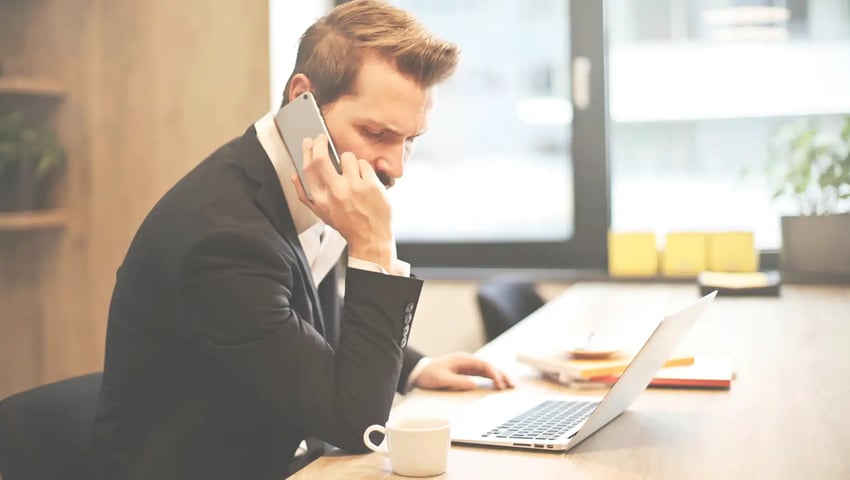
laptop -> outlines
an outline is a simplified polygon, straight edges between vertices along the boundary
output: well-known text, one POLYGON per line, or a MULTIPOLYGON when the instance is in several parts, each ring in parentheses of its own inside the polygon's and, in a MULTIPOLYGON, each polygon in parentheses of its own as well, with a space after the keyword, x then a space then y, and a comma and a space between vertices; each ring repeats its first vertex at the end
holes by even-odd
POLYGON ((603 397, 534 396, 519 392, 491 395, 475 402, 457 418, 452 420, 451 437, 453 443, 471 445, 504 447, 564 452, 570 450, 625 411, 634 400, 646 387, 688 331, 715 298, 718 291, 713 291, 690 306, 663 319, 638 352, 616 382, 603 397))

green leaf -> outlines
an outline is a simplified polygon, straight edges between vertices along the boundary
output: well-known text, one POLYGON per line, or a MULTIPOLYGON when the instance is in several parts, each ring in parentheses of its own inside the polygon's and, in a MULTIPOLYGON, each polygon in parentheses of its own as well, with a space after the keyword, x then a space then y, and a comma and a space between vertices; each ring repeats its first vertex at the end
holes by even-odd
POLYGON ((53 134, 30 127, 26 123, 23 115, 19 110, 5 115, 0 115, 0 173, 7 172, 16 165, 27 162, 32 162, 37 181, 42 180, 52 173, 62 168, 65 162, 65 152, 53 134))
POLYGON ((797 151, 809 151, 814 137, 817 132, 812 128, 807 128, 798 136, 792 141, 792 150, 797 151))
POLYGON ((831 168, 825 171, 820 175, 818 179, 818 183, 821 188, 824 188, 832 186, 838 183, 838 177, 836 174, 835 169, 831 168))

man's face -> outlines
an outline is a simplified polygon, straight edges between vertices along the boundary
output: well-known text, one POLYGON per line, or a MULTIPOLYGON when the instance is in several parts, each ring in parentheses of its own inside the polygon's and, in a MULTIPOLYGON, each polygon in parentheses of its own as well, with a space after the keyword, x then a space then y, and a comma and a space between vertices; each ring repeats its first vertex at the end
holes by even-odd
POLYGON ((359 159, 367 160, 375 170, 384 185, 389 188, 403 175, 404 167, 413 152, 414 140, 426 130, 432 104, 432 89, 422 89, 412 80, 402 75, 390 64, 379 59, 367 57, 362 65, 352 92, 323 107, 322 112, 327 126, 338 153, 351 152, 359 159))

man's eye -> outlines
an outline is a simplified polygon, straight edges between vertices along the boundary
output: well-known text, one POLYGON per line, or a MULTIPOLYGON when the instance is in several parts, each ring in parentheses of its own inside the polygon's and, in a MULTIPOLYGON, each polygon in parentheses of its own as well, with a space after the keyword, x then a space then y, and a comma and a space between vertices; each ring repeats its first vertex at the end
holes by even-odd
POLYGON ((375 139, 379 139, 383 138, 384 134, 384 131, 376 132, 367 129, 363 131, 366 133, 367 137, 368 136, 375 139))

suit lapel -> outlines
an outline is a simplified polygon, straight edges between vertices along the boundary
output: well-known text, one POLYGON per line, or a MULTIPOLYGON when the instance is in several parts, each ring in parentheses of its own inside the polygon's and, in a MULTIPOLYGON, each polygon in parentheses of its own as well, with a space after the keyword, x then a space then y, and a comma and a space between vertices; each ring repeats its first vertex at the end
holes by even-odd
POLYGON ((255 197, 255 202, 260 209, 294 251, 298 261, 300 274, 303 282, 308 288, 311 301, 314 327, 324 336, 325 330, 317 288, 313 280, 309 265, 303 251, 288 207, 278 178, 268 157, 257 138, 255 129, 252 125, 241 138, 237 139, 236 144, 237 152, 248 176, 260 185, 259 189, 255 197))

